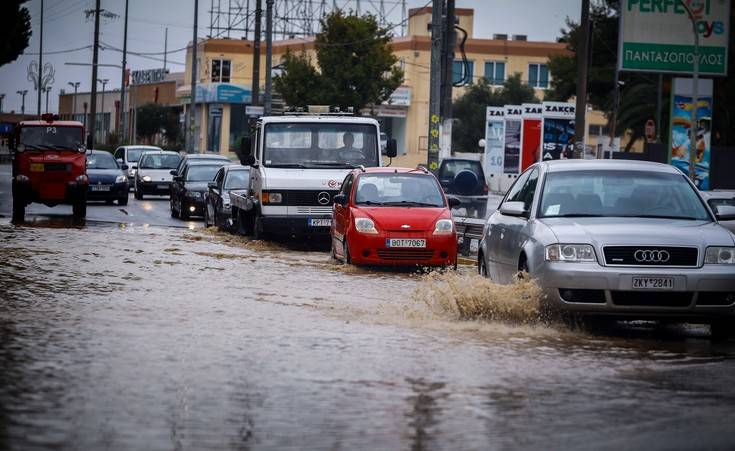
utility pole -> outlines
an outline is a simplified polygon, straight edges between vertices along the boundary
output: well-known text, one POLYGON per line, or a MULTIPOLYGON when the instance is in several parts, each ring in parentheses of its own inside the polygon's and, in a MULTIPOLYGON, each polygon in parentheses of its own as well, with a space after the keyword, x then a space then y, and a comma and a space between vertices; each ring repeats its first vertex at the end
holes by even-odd
POLYGON ((75 120, 77 100, 77 92, 79 85, 80 87, 80 82, 68 82, 69 86, 73 87, 74 91, 72 114, 71 120, 75 120))
POLYGON ((189 118, 186 135, 190 140, 189 148, 187 151, 191 150, 193 152, 196 148, 195 124, 196 124, 195 116, 196 102, 197 65, 198 29, 198 0, 194 0, 194 19, 193 30, 191 76, 191 88, 189 112, 189 118))
POLYGON ((100 18, 101 0, 96 0, 94 15, 95 19, 94 32, 94 39, 91 88, 90 113, 89 125, 90 135, 88 144, 88 148, 94 148, 96 127, 96 116, 97 110, 96 106, 97 88, 98 55, 99 47, 99 20, 100 18))
POLYGON ((41 0, 40 24, 39 45, 39 53, 38 76, 38 82, 37 89, 38 93, 37 106, 37 113, 39 117, 41 114, 41 99, 43 91, 42 81, 43 59, 43 24, 44 2, 45 1, 41 0))
POLYGON ((429 122, 427 165, 430 170, 436 170, 438 166, 440 128, 441 98, 441 79, 442 57, 443 25, 443 0, 433 0, 431 27, 431 53, 430 76, 429 122))
POLYGON ((25 97, 28 92, 28 90, 19 90, 21 91, 16 91, 16 93, 22 96, 22 100, 21 113, 22 115, 25 114, 25 97))
POLYGON ((272 102, 272 75, 271 71, 272 63, 272 33, 273 11, 273 6, 274 0, 266 0, 266 37, 265 84, 264 109, 265 116, 271 114, 272 102))
POLYGON ((3 110, 3 101, 5 97, 5 94, 3 93, 1 94, 0 95, 0 114, 3 110))
MULTIPOLYGON (((121 82, 120 107, 120 125, 119 138, 121 142, 124 142, 126 134, 126 123, 127 109, 125 105, 126 72, 127 41, 128 25, 128 7, 129 0, 125 0, 124 34, 123 50, 122 57, 121 82)), ((75 88, 75 103, 76 101, 76 86, 75 88)))
MULTIPOLYGON (((586 120, 587 80, 588 70, 590 22, 589 18, 590 0, 582 0, 581 21, 579 31, 579 39, 577 55, 577 84, 576 97, 575 120, 575 149, 573 153, 576 158, 582 158, 584 155, 584 139, 586 132, 586 120)), ((616 78, 617 76, 617 67, 616 69, 616 78)), ((617 90, 617 82, 615 88, 617 90)))
POLYGON ((448 142, 443 142, 440 138, 440 158, 445 158, 450 156, 451 150, 451 138, 453 122, 452 117, 453 70, 454 58, 454 52, 457 41, 455 27, 455 0, 446 0, 446 7, 445 14, 446 20, 444 23, 441 60, 442 62, 441 94, 442 104, 440 110, 440 115, 442 122, 441 136, 449 138, 448 142))
POLYGON ((167 44, 168 28, 165 28, 164 47, 164 52, 163 67, 164 73, 165 73, 167 65, 167 44))
POLYGON ((255 7, 255 16, 253 48, 253 54, 252 87, 251 89, 252 95, 251 105, 259 105, 259 88, 260 66, 260 53, 261 31, 262 0, 256 0, 255 7))
POLYGON ((106 85, 109 81, 109 79, 98 79, 97 81, 102 84, 102 97, 101 102, 102 124, 102 139, 104 144, 106 144, 106 136, 107 136, 105 128, 105 120, 104 122, 105 114, 104 102, 105 100, 105 89, 106 85))

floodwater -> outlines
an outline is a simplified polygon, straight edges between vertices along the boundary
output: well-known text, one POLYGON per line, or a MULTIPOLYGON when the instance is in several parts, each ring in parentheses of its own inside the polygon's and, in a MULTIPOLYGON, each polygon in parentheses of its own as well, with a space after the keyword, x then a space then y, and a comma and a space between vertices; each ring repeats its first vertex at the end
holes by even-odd
POLYGON ((603 336, 546 323, 536 312, 537 292, 532 283, 500 288, 475 276, 469 267, 456 274, 422 274, 358 269, 334 263, 325 252, 298 250, 214 232, 138 226, 89 224, 83 228, 43 221, 21 227, 0 222, 0 450, 66 449, 93 450, 317 449, 418 450, 447 449, 733 449, 735 445, 735 344, 709 342, 706 327, 671 326, 662 330, 640 323, 603 336))

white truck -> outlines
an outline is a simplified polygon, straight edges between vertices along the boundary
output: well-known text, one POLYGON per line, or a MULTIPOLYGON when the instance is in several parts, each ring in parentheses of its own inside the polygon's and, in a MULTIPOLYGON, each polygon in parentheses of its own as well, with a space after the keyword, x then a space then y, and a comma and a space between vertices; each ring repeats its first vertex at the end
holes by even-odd
MULTIPOLYGON (((241 163, 251 167, 248 192, 231 194, 233 230, 257 239, 267 236, 282 237, 309 237, 328 236, 331 227, 333 196, 337 195, 346 176, 353 168, 382 166, 379 123, 370 118, 328 115, 291 115, 262 117, 257 121, 254 135, 243 138, 240 154, 241 163)), ((392 139, 387 142, 385 152, 390 159, 396 156, 396 142, 392 139)))

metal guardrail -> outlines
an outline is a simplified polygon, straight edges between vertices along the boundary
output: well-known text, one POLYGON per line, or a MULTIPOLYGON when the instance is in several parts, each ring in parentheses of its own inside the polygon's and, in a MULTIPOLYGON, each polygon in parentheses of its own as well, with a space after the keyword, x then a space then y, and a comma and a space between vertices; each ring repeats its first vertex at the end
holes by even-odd
POLYGON ((479 242, 482 237, 485 221, 485 219, 455 217, 454 220, 457 231, 458 249, 458 254, 465 257, 476 256, 479 246, 479 242))

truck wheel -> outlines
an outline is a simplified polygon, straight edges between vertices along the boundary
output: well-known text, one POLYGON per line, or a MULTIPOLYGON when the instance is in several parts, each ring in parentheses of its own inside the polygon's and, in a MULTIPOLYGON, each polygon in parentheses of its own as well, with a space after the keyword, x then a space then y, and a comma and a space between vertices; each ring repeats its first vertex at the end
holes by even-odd
POLYGON ((86 217, 86 211, 87 207, 86 203, 86 199, 80 199, 82 200, 78 200, 73 204, 72 209, 73 215, 74 217, 82 219, 86 217))
POLYGON ((24 222, 25 204, 22 200, 13 198, 12 215, 12 221, 20 223, 24 222))
POLYGON ((264 234, 262 230, 262 216, 258 213, 253 214, 251 234, 253 240, 259 240, 263 239, 264 234))

